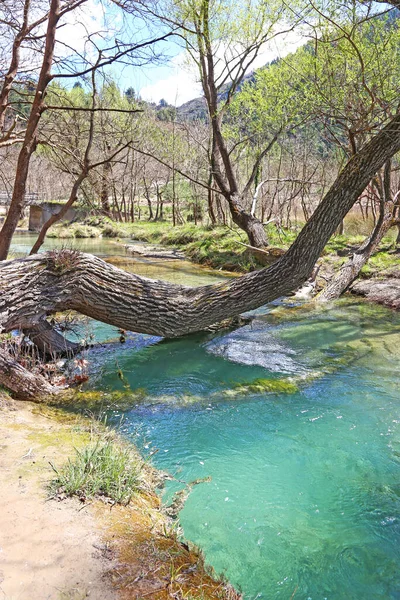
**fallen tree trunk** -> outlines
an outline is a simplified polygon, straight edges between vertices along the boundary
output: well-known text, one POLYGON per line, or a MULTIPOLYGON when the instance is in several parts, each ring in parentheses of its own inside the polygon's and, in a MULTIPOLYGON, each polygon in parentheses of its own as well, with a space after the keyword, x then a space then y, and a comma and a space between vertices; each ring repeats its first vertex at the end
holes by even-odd
POLYGON ((17 399, 24 400, 34 400, 41 397, 45 397, 59 392, 60 388, 53 386, 41 375, 32 373, 26 369, 10 354, 5 350, 0 347, 0 384, 7 388, 17 399))
POLYGON ((349 260, 342 266, 316 298, 317 302, 324 302, 333 300, 339 298, 350 286, 355 280, 364 266, 377 249, 380 243, 393 224, 393 210, 389 209, 386 214, 382 211, 372 234, 357 250, 349 260))
MULTIPOLYGON (((245 311, 254 309, 297 288, 310 276, 315 263, 329 239, 374 175, 400 148, 400 113, 350 160, 286 254, 269 267, 221 284, 192 288, 147 279, 120 270, 93 256, 65 250, 0 263, 0 332, 34 327, 50 314, 69 309, 123 329, 169 337, 176 337, 203 329, 228 317, 234 317, 245 311)), ((0 372, 0 383, 8 387, 7 382, 0 372)))

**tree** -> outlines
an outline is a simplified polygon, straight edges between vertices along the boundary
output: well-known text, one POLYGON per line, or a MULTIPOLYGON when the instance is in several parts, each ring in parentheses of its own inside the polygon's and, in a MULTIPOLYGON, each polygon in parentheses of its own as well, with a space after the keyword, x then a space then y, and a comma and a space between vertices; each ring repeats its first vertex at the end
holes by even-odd
MULTIPOLYGON (((55 72, 52 71, 55 53, 57 29, 62 18, 69 13, 77 9, 87 1, 83 0, 51 0, 49 10, 41 22, 47 22, 44 47, 41 65, 33 100, 18 158, 11 202, 8 213, 0 233, 0 261, 7 258, 10 245, 22 211, 25 205, 25 193, 31 158, 39 143, 39 126, 42 115, 47 108, 45 98, 48 86, 55 79, 69 79, 84 76, 112 64, 117 60, 126 59, 134 54, 138 62, 147 62, 150 58, 145 54, 146 48, 152 48, 157 42, 167 38, 170 34, 137 42, 123 43, 115 38, 109 46, 101 44, 101 49, 89 34, 89 40, 97 51, 95 65, 90 61, 91 52, 86 56, 76 53, 64 61, 66 69, 62 72, 63 60, 57 60, 55 72)), ((25 35, 27 16, 31 3, 27 0, 24 8, 22 29, 25 35)), ((12 78, 15 78, 18 68, 18 62, 12 72, 12 78)), ((6 75, 6 89, 9 94, 8 80, 6 75)), ((12 55, 12 65, 14 58, 14 43, 12 55)), ((19 35, 17 31, 15 40, 19 35)))
MULTIPOLYGON (((296 288, 309 277, 316 261, 329 239, 376 172, 395 154, 400 151, 400 112, 349 161, 312 216, 286 254, 269 268, 263 269, 221 284, 192 288, 149 280, 120 270, 94 257, 65 250, 56 253, 3 262, 0 266, 0 326, 3 333, 17 328, 24 330, 43 322, 47 316, 56 312, 71 309, 104 322, 133 331, 175 337, 199 330, 221 320, 255 308, 296 288)), ((9 385, 16 395, 26 395, 25 375, 4 351, 0 350, 1 359, 0 384, 9 385)), ((47 381, 36 380, 36 393, 49 393, 47 381)))
MULTIPOLYGON (((210 160, 213 179, 222 195, 228 202, 233 222, 247 233, 251 246, 260 247, 267 245, 267 238, 263 225, 249 210, 248 206, 251 202, 251 192, 260 162, 276 141, 278 134, 272 136, 256 159, 247 182, 241 185, 223 132, 223 120, 234 95, 240 87, 246 74, 264 45, 282 32, 279 23, 290 20, 291 13, 286 11, 284 3, 256 1, 246 5, 244 10, 240 4, 226 0, 181 0, 174 2, 149 4, 146 9, 152 16, 156 15, 164 23, 169 25, 173 31, 178 30, 184 40, 186 49, 197 67, 207 106, 211 129, 211 145, 210 160)), ((295 27, 293 23, 284 28, 287 32, 295 27)))
MULTIPOLYGON (((101 168, 103 172, 106 166, 110 171, 112 167, 112 161, 131 145, 131 140, 124 144, 121 144, 118 139, 113 149, 107 144, 107 154, 97 161, 93 161, 91 156, 95 142, 96 129, 97 103, 97 93, 95 81, 96 72, 92 71, 92 87, 91 102, 87 109, 89 117, 88 128, 87 134, 76 136, 78 142, 71 148, 66 148, 62 143, 57 145, 57 150, 61 149, 75 164, 71 164, 71 160, 67 162, 62 154, 57 156, 66 170, 73 176, 73 183, 68 201, 63 205, 59 212, 52 215, 43 225, 40 231, 37 239, 31 250, 30 254, 36 254, 44 242, 47 232, 51 226, 62 218, 77 200, 79 191, 82 184, 93 170, 101 168), (86 137, 86 142, 81 151, 82 137, 86 137)), ((71 114, 72 118, 76 117, 76 113, 73 109, 71 114)), ((54 131, 52 137, 52 145, 54 148, 54 131)), ((71 131, 71 124, 69 124, 68 131, 71 131)), ((101 110, 100 115, 100 120, 103 114, 101 110)), ((65 138, 64 130, 61 135, 65 138)), ((81 89, 78 96, 82 95, 81 89)), ((67 109, 64 114, 69 112, 67 109)))

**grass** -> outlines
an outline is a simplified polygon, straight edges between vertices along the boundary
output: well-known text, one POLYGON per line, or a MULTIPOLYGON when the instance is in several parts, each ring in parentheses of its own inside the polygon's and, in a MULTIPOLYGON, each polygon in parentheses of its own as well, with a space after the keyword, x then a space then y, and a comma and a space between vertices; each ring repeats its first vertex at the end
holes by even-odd
POLYGON ((88 225, 84 223, 73 223, 75 224, 65 225, 66 224, 57 225, 51 228, 46 237, 53 238, 61 239, 86 238, 95 238, 100 236, 102 232, 101 230, 93 226, 88 225))
POLYGON ((80 449, 75 448, 75 456, 59 469, 52 465, 56 475, 50 484, 50 490, 53 496, 77 496, 82 500, 95 497, 105 497, 118 504, 127 505, 131 500, 133 495, 141 490, 143 482, 142 474, 144 463, 133 450, 114 438, 100 435, 95 441, 80 449))
MULTIPOLYGON (((216 269, 223 269, 241 273, 255 270, 261 266, 256 257, 251 254, 245 246, 248 242, 246 235, 238 227, 195 225, 191 222, 173 228, 170 221, 153 222, 147 221, 137 221, 133 223, 117 223, 106 217, 95 215, 85 219, 85 223, 75 223, 68 226, 62 225, 56 226, 49 232, 49 236, 63 238, 104 237, 119 239, 128 239, 166 246, 171 246, 181 249, 191 261, 216 269)), ((339 256, 344 257, 348 255, 364 241, 366 235, 371 231, 372 221, 362 221, 359 216, 349 214, 345 221, 345 235, 334 235, 324 249, 324 257, 335 259, 339 256)), ((287 249, 295 239, 301 226, 292 229, 278 228, 273 224, 269 224, 266 229, 271 248, 287 249)), ((393 245, 395 233, 393 229, 382 243, 381 248, 387 245, 393 245)), ((362 273, 369 274, 367 267, 362 273)), ((342 263, 335 263, 335 268, 342 263)), ((377 270, 378 264, 372 270, 377 270)), ((372 258, 371 265, 375 264, 372 258)))
MULTIPOLYGON (((171 223, 163 222, 141 222, 132 224, 117 224, 124 229, 124 233, 121 237, 130 237, 134 240, 175 247, 182 249, 191 261, 214 268, 242 272, 252 271, 260 266, 256 259, 251 255, 243 244, 249 243, 246 236, 238 227, 230 228, 221 226, 215 227, 187 224, 171 228, 171 223)), ((278 246, 287 248, 294 239, 296 234, 282 229, 279 233, 272 224, 267 231, 271 246, 278 246)))
POLYGON ((368 262, 363 268, 360 274, 365 277, 370 277, 394 268, 400 269, 400 254, 395 255, 384 251, 380 251, 375 254, 370 258, 368 262))

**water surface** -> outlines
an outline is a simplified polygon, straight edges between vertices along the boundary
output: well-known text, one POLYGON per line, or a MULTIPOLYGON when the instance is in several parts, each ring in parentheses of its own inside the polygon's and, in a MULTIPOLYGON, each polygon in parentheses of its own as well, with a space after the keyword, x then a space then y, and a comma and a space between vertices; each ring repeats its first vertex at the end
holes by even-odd
MULTIPOLYGON (((144 453, 152 453, 155 465, 172 473, 176 479, 168 483, 163 500, 168 503, 176 491, 194 479, 210 477, 212 481, 195 486, 180 516, 185 536, 204 550, 209 563, 242 590, 247 599, 374 600, 399 599, 400 509, 400 416, 399 412, 400 316, 390 310, 355 301, 340 301, 332 307, 317 310, 278 302, 256 312, 256 321, 237 331, 200 334, 166 342, 154 336, 129 334, 125 344, 119 344, 116 329, 94 323, 97 339, 115 339, 112 344, 92 351, 92 387, 109 391, 109 402, 115 398, 115 390, 124 392, 124 406, 110 408, 109 417, 117 427, 123 415, 122 432, 140 446, 144 453), (299 391, 291 393, 251 392, 253 381, 262 379, 295 382, 299 391)), ((150 277, 191 284, 213 282, 211 275, 188 264, 172 267, 148 261, 146 265, 128 261, 130 270, 146 269, 150 277)))
POLYGON ((96 384, 99 389, 130 389, 132 405, 110 412, 116 425, 124 417, 122 431, 146 452, 158 450, 153 459, 156 466, 169 471, 178 479, 167 486, 165 502, 186 482, 209 476, 212 482, 195 486, 180 516, 185 536, 203 549, 210 564, 244 592, 246 598, 290 598, 346 600, 400 598, 399 564, 400 544, 400 486, 399 479, 400 433, 399 397, 400 317, 388 310, 361 303, 338 302, 334 309, 322 310, 270 307, 256 320, 252 337, 251 325, 236 333, 203 334, 169 342, 146 336, 132 336, 131 347, 117 347, 97 358, 101 366, 96 384), (300 385, 297 393, 238 393, 238 384, 245 385, 259 379, 290 379, 300 385))

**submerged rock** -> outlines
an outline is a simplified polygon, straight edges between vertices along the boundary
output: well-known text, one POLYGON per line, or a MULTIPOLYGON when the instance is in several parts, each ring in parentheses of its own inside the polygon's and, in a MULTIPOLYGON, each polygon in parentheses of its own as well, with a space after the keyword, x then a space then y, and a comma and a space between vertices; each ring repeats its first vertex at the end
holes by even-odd
POLYGON ((271 326, 261 321, 253 321, 252 323, 241 328, 222 337, 214 339, 205 346, 206 350, 211 353, 236 363, 261 366, 273 372, 292 374, 304 374, 309 370, 300 362, 297 351, 286 345, 274 336, 271 326))

